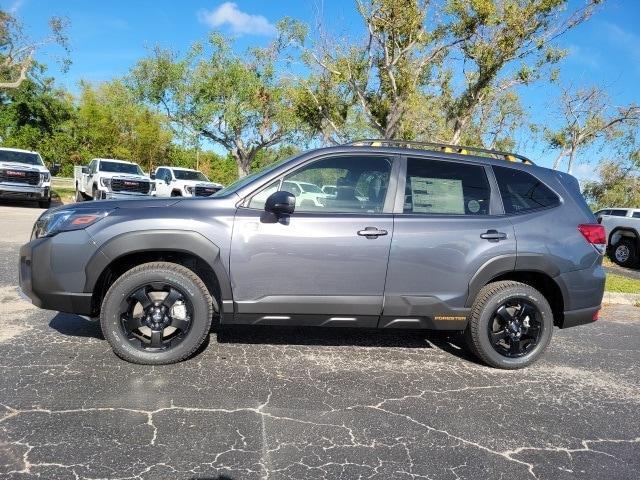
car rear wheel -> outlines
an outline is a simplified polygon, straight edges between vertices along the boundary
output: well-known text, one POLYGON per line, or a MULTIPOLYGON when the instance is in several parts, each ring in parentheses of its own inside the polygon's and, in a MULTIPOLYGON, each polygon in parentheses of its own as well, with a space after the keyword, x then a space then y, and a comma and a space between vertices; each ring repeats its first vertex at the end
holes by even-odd
POLYGON ((551 340, 553 325, 553 313, 548 302, 540 292, 527 284, 511 281, 500 281, 486 285, 479 293, 473 305, 469 323, 465 332, 465 336, 470 350, 486 363, 491 366, 504 369, 516 369, 525 367, 536 361, 541 356, 551 340))
POLYGON ((629 268, 634 267, 638 264, 638 252, 636 244, 633 239, 623 237, 610 251, 610 256, 613 261, 620 266, 629 268))
POLYGON ((214 309, 214 301, 204 283, 194 272, 180 265, 166 262, 153 262, 140 265, 128 271, 116 280, 105 295, 102 305, 100 318, 103 334, 119 357, 134 363, 154 365, 175 363, 190 357, 203 343, 210 331, 214 309))

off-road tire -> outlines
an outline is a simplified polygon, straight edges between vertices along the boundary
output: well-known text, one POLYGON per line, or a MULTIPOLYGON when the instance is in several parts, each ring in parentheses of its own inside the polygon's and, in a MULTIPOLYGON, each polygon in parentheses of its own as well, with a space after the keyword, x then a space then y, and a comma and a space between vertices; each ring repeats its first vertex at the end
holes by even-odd
POLYGON ((100 321, 103 334, 117 355, 121 358, 132 363, 154 365, 169 364, 179 362, 192 356, 201 346, 209 334, 214 312, 214 302, 205 284, 199 276, 184 266, 167 262, 151 262, 137 266, 126 272, 115 281, 109 289, 103 300, 100 315, 100 321), (134 347, 124 336, 124 332, 120 327, 120 314, 119 309, 122 298, 140 286, 159 281, 172 283, 186 293, 193 305, 193 313, 192 324, 186 336, 177 346, 161 351, 143 351, 134 347))
POLYGON ((469 322, 464 334, 468 347, 477 357, 490 366, 503 369, 517 369, 525 367, 536 361, 544 352, 551 340, 554 322, 552 310, 546 298, 537 290, 529 285, 513 281, 498 281, 486 285, 479 292, 472 306, 469 322), (517 298, 524 299, 533 304, 541 317, 542 330, 538 342, 532 351, 521 357, 511 358, 502 355, 493 348, 489 339, 489 322, 493 320, 496 310, 508 300, 517 298))

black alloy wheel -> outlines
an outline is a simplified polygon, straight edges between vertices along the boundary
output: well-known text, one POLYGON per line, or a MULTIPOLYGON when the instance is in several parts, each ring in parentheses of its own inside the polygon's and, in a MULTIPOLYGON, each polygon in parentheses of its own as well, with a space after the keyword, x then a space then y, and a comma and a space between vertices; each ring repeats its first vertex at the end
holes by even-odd
POLYGON ((185 294, 180 289, 168 284, 160 282, 140 286, 121 301, 120 309, 121 315, 121 327, 124 335, 133 346, 144 351, 165 350, 176 347, 187 335, 191 326, 191 320, 193 316, 193 305, 185 294))
POLYGON ((493 321, 489 322, 487 326, 490 342, 494 350, 505 357, 512 358, 523 357, 533 350, 538 343, 542 332, 543 326, 539 319, 539 313, 534 304, 526 300, 518 298, 512 298, 503 303, 496 309, 493 321))

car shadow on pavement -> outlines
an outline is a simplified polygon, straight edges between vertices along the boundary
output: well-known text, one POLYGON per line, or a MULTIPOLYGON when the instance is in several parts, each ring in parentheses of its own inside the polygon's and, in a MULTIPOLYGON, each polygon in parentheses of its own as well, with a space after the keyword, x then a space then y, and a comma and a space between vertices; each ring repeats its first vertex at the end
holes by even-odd
POLYGON ((469 351, 461 334, 457 332, 422 330, 390 330, 338 328, 264 326, 217 326, 217 341, 221 343, 314 346, 346 346, 429 349, 433 348, 440 349, 467 361, 475 363, 480 363, 469 351))
POLYGON ((102 334, 100 324, 98 321, 89 321, 77 315, 64 313, 57 313, 54 318, 50 321, 49 326, 63 335, 94 338, 104 340, 104 336, 102 334))
MULTIPOLYGON (((457 332, 422 330, 391 330, 307 327, 226 325, 221 327, 218 323, 212 329, 212 334, 216 335, 219 344, 251 344, 274 345, 366 347, 429 349, 438 349, 469 362, 480 364, 477 358, 470 353, 461 334, 457 332)), ((104 340, 99 322, 86 320, 78 315, 59 313, 50 321, 49 326, 63 335, 98 339, 104 340)), ((208 337, 193 355, 198 356, 207 349, 211 337, 208 337)))

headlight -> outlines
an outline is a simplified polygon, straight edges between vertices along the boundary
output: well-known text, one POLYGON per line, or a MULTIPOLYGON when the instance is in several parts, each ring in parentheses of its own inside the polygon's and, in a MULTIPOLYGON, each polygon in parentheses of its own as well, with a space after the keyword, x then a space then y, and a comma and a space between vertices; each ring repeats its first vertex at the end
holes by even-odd
POLYGON ((35 223, 32 231, 31 240, 42 237, 52 236, 60 232, 84 229, 110 214, 114 209, 76 209, 64 209, 51 212, 48 211, 41 215, 35 223))
POLYGON ((99 179, 101 180, 100 181, 101 185, 109 189, 110 189, 111 182, 111 178, 103 177, 99 179))
POLYGON ((49 172, 41 172, 40 175, 40 181, 43 182, 49 182, 51 177, 49 172))
POLYGON ((193 186, 185 186, 185 191, 190 194, 193 194, 194 188, 193 186))

